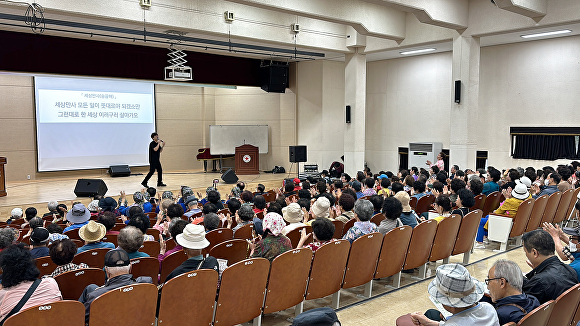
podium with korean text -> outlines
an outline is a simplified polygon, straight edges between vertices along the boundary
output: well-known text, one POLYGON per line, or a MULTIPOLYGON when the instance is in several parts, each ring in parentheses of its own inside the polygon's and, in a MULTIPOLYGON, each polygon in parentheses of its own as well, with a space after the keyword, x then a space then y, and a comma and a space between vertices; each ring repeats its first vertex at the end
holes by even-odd
POLYGON ((0 157, 0 197, 8 195, 7 194, 6 190, 5 175, 5 171, 4 167, 7 162, 7 161, 6 157, 0 157))
POLYGON ((259 148, 253 145, 245 144, 246 145, 239 146, 235 148, 235 173, 239 175, 259 174, 259 148))

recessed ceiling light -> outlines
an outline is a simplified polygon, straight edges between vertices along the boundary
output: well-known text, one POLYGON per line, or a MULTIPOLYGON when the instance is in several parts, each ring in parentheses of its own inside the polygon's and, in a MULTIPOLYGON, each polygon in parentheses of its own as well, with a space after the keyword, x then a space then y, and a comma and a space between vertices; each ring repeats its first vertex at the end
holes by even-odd
POLYGON ((422 53, 434 51, 437 50, 434 48, 430 48, 426 49, 414 50, 410 51, 400 52, 401 55, 417 54, 422 53))
POLYGON ((573 31, 569 30, 558 30, 560 31, 555 31, 547 32, 532 34, 525 35, 521 35, 522 38, 530 38, 548 36, 562 34, 570 33, 573 31))

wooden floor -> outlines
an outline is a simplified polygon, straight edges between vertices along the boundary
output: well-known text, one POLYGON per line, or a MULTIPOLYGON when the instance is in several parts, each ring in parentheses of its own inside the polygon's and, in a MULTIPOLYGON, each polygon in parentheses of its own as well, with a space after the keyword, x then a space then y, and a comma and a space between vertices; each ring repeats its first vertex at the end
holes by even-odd
MULTIPOLYGON (((47 211, 46 205, 48 201, 56 200, 70 206, 71 201, 80 201, 88 205, 90 198, 79 198, 73 193, 78 177, 63 177, 20 182, 7 182, 7 196, 0 198, 0 221, 6 220, 10 215, 11 210, 15 207, 20 207, 24 209, 31 206, 36 207, 40 215, 47 211)), ((206 188, 213 185, 212 181, 218 178, 220 182, 217 187, 222 197, 226 198, 234 185, 224 183, 221 179, 219 173, 205 173, 201 170, 182 171, 164 172, 164 182, 168 186, 157 188, 160 192, 170 190, 177 196, 182 185, 190 186, 195 192, 200 191, 204 196, 206 188)), ((121 191, 126 191, 130 202, 131 194, 142 189, 141 183, 145 175, 132 175, 128 177, 117 177, 113 178, 106 175, 87 175, 82 178, 103 179, 108 188, 106 195, 118 198, 121 191)), ((258 175, 244 175, 238 176, 240 181, 245 182, 249 190, 254 191, 259 183, 265 184, 267 190, 276 187, 281 187, 283 178, 295 176, 286 174, 276 174, 262 173, 258 175)), ((148 184, 155 185, 158 178, 155 174, 148 184)))

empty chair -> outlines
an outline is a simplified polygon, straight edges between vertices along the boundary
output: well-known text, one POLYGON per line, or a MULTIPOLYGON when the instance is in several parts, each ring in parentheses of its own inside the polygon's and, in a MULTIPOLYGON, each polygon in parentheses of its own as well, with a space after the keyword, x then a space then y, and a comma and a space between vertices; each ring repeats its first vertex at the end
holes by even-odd
POLYGON ((443 260, 443 263, 448 263, 449 259, 451 255, 456 241, 462 218, 461 215, 454 214, 444 219, 438 224, 430 255, 428 261, 435 262, 438 260, 443 260))
POLYGON ((474 197, 475 200, 475 204, 469 209, 472 210, 472 211, 476 209, 483 209, 486 199, 486 197, 484 194, 480 194, 474 197))
POLYGON ((555 304, 551 314, 547 325, 570 325, 580 301, 580 284, 577 284, 564 292, 555 300, 555 304))
POLYGON ((220 289, 215 314, 214 325, 231 325, 240 324, 258 317, 258 325, 260 316, 261 316, 269 270, 270 270, 270 262, 264 258, 252 258, 237 263, 230 266, 222 273, 220 289))
POLYGON ((116 234, 106 234, 105 237, 103 237, 101 241, 106 242, 110 242, 114 244, 116 246, 118 246, 118 243, 117 238, 118 240, 118 235, 116 234))
POLYGON ((552 223, 557 224, 561 223, 567 218, 566 214, 568 210, 570 203, 573 199, 574 189, 570 189, 568 190, 567 190, 562 193, 558 207, 554 216, 554 219, 552 223))
POLYGON ((205 250, 209 251, 214 246, 225 241, 234 239, 233 238, 233 233, 231 229, 225 228, 218 228, 220 229, 213 230, 207 233, 206 234, 206 238, 210 243, 210 244, 205 250))
POLYGON ((410 202, 409 204, 414 211, 417 205, 417 198, 412 196, 410 198, 410 202))
POLYGON ((332 305, 334 309, 338 309, 338 292, 341 287, 345 268, 348 258, 350 247, 348 240, 338 240, 328 242, 322 246, 315 252, 308 284, 306 295, 306 300, 321 298, 334 293, 332 305))
POLYGON ((79 228, 77 228, 64 232, 63 234, 68 236, 71 239, 80 239, 80 237, 78 233, 79 232, 79 228))
POLYGON ((428 211, 430 208, 435 199, 435 196, 431 195, 426 195, 418 199, 415 211, 416 212, 418 216, 419 215, 423 213, 428 211))
POLYGON ((93 249, 86 251, 80 253, 74 256, 73 263, 77 264, 83 263, 87 264, 90 268, 104 268, 104 257, 107 252, 112 249, 106 248, 99 248, 97 249, 93 249))
POLYGON ((51 260, 50 256, 45 256, 47 257, 41 257, 36 259, 36 265, 40 272, 39 278, 45 275, 50 275, 57 267, 57 265, 51 260))
POLYGON ((63 273, 55 277, 55 280, 58 284, 64 300, 78 300, 85 287, 90 284, 95 284, 99 286, 104 285, 105 281, 105 273, 102 269, 92 268, 80 269, 63 273))
POLYGON ((351 246, 345 272, 342 288, 351 288, 362 285, 365 285, 364 294, 365 297, 371 297, 372 281, 376 268, 379 255, 381 248, 383 237, 381 233, 376 232, 361 236, 354 241, 351 246))
POLYGON ((386 218, 382 213, 378 213, 373 216, 370 221, 378 226, 382 220, 386 219, 386 218))
POLYGON ((500 203, 500 197, 501 193, 498 191, 496 191, 491 193, 486 197, 482 211, 484 211, 483 212, 482 216, 486 216, 490 214, 490 213, 498 208, 500 203))
MULTIPOLYGON (((578 200, 578 196, 580 192, 580 187, 574 190, 570 204, 567 211, 565 220, 566 222, 570 220, 573 216, 572 215, 575 210, 575 205, 578 200)), ((564 224, 565 227, 568 224, 564 224)))
POLYGON ((156 257, 159 255, 160 251, 160 246, 159 242, 155 241, 144 241, 143 244, 139 250, 141 252, 146 253, 151 257, 156 257))
POLYGON ((477 209, 469 213, 463 217, 461 223, 454 246, 452 253, 452 255, 464 254, 463 259, 463 264, 468 264, 471 251, 477 234, 477 230, 479 226, 482 215, 482 210, 477 209))
POLYGON ((213 314, 217 289, 218 276, 218 272, 210 269, 193 271, 181 275, 171 279, 163 285, 159 302, 158 325, 179 325, 204 326, 212 324, 213 314), (192 303, 195 303, 195 308, 192 310, 192 303))
POLYGON ((543 196, 536 198, 532 210, 528 223, 524 232, 528 232, 539 228, 549 197, 548 195, 543 195, 543 196))
POLYGON ((342 231, 341 238, 346 234, 351 227, 353 227, 356 220, 355 218, 352 219, 348 221, 348 222, 344 224, 342 231))
POLYGON ((335 221, 332 221, 335 227, 335 231, 333 237, 335 239, 339 239, 342 237, 344 226, 345 224, 342 222, 337 220, 333 220, 335 221))
POLYGON ((156 257, 143 257, 131 259, 131 273, 134 279, 141 276, 147 276, 152 278, 154 284, 156 285, 158 284, 159 262, 156 257))
POLYGON ((235 231, 233 235, 234 239, 246 239, 250 240, 253 239, 253 224, 251 223, 240 227, 240 228, 235 231))
POLYGON ((428 260, 437 228, 437 220, 427 220, 417 225, 413 230, 405 262, 403 269, 411 269, 419 267, 420 268, 419 277, 424 279, 426 271, 426 264, 428 260))
POLYGON ((263 313, 266 314, 286 309, 298 305, 296 313, 302 313, 302 304, 307 285, 313 254, 311 250, 306 248, 288 251, 278 256, 272 261, 263 313))
MULTIPOLYGON (((546 302, 530 312, 520 320, 517 324, 519 326, 546 326, 550 317, 550 315, 554 308, 555 303, 554 300, 549 300, 551 301, 546 302)), ((510 326, 510 323, 506 324, 510 326)))
POLYGON ((9 326, 36 325, 34 326, 52 326, 56 325, 63 326, 75 326, 84 325, 85 319, 85 308, 83 304, 75 300, 64 300, 47 304, 34 306, 21 311, 5 320, 4 325, 9 326))
POLYGON ((247 258, 248 256, 248 244, 246 240, 238 239, 233 239, 221 243, 215 246, 210 250, 209 255, 220 259, 224 259, 228 261, 228 266, 234 264, 247 258))
POLYGON ((394 286, 398 288, 400 285, 400 274, 404 264, 410 241, 412 232, 413 229, 409 226, 404 226, 395 228, 384 235, 382 242, 382 248, 379 256, 374 278, 382 278, 396 275, 394 278, 394 286))
POLYGON ((185 261, 187 260, 187 256, 183 250, 178 251, 174 252, 164 258, 161 264, 160 277, 160 282, 164 282, 168 275, 185 261))
POLYGON ((115 289, 99 296, 91 303, 89 325, 94 326, 127 325, 154 325, 158 294, 156 285, 145 283, 136 283, 115 289), (126 313, 130 311, 139 313, 126 313))
POLYGON ((560 201, 561 196, 561 192, 556 192, 550 195, 541 221, 540 226, 544 223, 547 222, 551 223, 554 219, 558 205, 560 201))
POLYGON ((493 241, 500 242, 500 251, 506 251, 508 238, 517 237, 516 245, 521 245, 521 236, 524 232, 528 223, 534 203, 534 198, 530 198, 520 203, 517 212, 513 217, 505 215, 491 214, 489 215, 488 226, 488 239, 493 241))

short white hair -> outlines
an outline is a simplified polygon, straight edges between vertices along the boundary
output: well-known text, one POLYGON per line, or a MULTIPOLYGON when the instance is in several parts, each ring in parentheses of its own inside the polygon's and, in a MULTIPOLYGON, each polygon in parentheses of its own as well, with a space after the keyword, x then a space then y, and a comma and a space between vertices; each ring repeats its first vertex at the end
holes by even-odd
POLYGON ((22 218, 23 214, 23 212, 22 208, 13 208, 11 212, 11 217, 14 218, 22 218))
POLYGON ((47 207, 49 211, 53 211, 56 210, 59 204, 58 202, 53 200, 54 201, 49 201, 47 205, 47 207))

